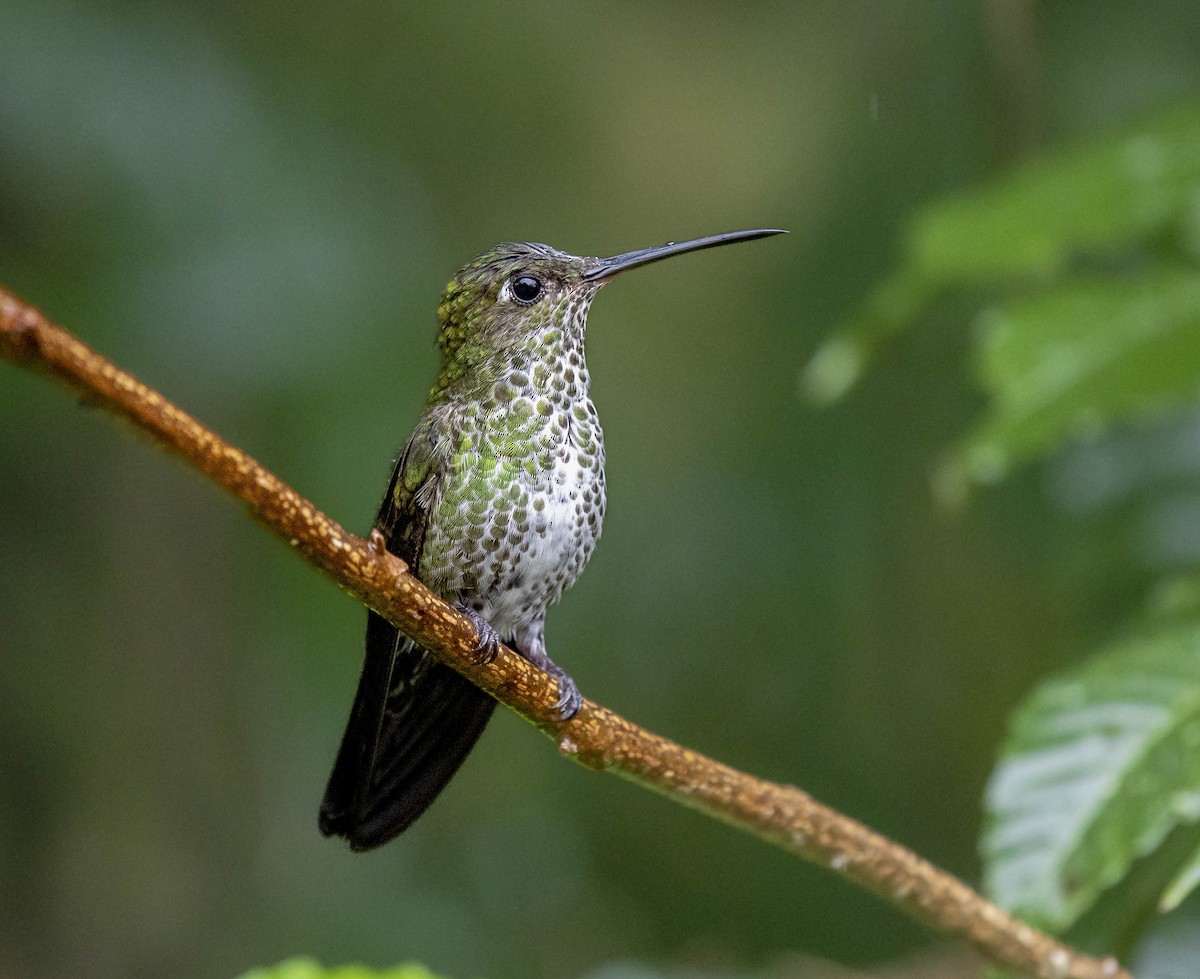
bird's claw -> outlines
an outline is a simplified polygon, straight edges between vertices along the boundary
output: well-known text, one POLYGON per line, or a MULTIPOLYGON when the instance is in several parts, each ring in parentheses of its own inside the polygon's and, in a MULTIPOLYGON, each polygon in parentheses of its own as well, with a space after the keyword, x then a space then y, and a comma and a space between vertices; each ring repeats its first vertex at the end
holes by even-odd
POLYGON ((584 699, 573 679, 545 653, 528 656, 530 662, 556 680, 559 694, 553 708, 559 722, 572 720, 581 710, 584 699))
POLYGON ((501 641, 499 634, 477 611, 458 602, 453 607, 471 622, 475 629, 477 638, 473 661, 478 665, 487 665, 495 660, 499 652, 501 641))
POLYGON ((584 699, 573 679, 564 673, 556 677, 559 689, 559 696, 554 706, 558 719, 563 722, 573 719, 581 710, 584 699))
MULTIPOLYGON (((560 723, 573 719, 581 710, 584 699, 573 679, 544 652, 536 651, 525 656, 530 663, 549 675, 556 681, 558 688, 558 697, 552 709, 560 723)), ((502 643, 499 634, 479 612, 461 603, 455 603, 454 608, 472 623, 477 634, 477 642, 473 661, 478 665, 485 665, 495 661, 502 643)))

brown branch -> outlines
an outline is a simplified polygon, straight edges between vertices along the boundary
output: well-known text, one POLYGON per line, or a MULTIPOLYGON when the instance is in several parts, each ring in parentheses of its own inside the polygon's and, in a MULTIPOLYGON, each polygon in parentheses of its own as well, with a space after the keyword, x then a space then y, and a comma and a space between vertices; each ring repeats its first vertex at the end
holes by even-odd
POLYGON ((557 695, 554 681, 505 647, 491 664, 479 664, 472 656, 477 639, 470 623, 408 573, 404 563, 381 548, 378 536, 369 542, 349 533, 252 459, 150 388, 123 371, 0 286, 0 354, 17 364, 48 372, 169 446, 246 504, 259 521, 359 601, 384 615, 404 632, 555 740, 562 754, 594 769, 611 771, 840 874, 881 897, 938 933, 964 939, 996 963, 1040 979, 1132 979, 1114 960, 1087 956, 1015 919, 952 876, 912 852, 818 802, 800 789, 759 780, 643 729, 600 705, 587 700, 576 719, 556 724, 551 711, 557 695))

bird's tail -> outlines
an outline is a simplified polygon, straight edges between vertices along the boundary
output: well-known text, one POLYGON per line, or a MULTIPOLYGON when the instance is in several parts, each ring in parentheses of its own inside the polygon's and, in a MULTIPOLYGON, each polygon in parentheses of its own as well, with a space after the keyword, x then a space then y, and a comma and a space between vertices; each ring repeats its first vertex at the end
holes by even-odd
POLYGON ((496 701, 403 635, 385 619, 371 611, 368 618, 365 659, 356 697, 320 809, 319 826, 324 836, 345 836, 354 850, 368 850, 384 844, 404 830, 424 812, 451 779, 480 736, 494 710, 496 701))

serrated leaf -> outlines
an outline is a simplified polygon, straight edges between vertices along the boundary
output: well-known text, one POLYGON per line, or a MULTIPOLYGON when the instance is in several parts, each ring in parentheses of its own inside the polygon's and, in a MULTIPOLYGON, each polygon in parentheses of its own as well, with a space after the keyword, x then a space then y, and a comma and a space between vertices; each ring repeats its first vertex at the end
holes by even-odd
POLYGON ((444 979, 418 964, 406 964, 378 970, 359 964, 325 967, 312 958, 296 957, 272 966, 255 968, 243 974, 239 979, 444 979))
POLYGON ((1045 294, 986 312, 981 318, 977 367, 981 382, 991 397, 983 419, 955 455, 966 477, 975 482, 992 481, 1013 465, 1074 437, 1095 434, 1117 422, 1150 416, 1200 399, 1200 270, 1171 268, 1113 281, 1072 281, 1045 294))
POLYGON ((987 888, 996 900, 1028 920, 1059 931, 1075 921, 1140 858, 1155 850, 1174 827, 1200 820, 1200 624, 1138 636, 1067 675, 1045 683, 1016 712, 1001 763, 994 774, 987 793, 988 825, 983 844, 987 888))

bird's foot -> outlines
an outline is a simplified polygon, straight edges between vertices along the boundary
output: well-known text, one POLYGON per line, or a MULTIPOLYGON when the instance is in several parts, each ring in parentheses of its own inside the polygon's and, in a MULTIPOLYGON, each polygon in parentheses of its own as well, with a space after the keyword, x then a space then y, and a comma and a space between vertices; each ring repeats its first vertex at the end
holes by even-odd
POLYGON ((477 641, 474 657, 474 662, 479 665, 487 665, 494 661, 498 654, 501 643, 500 637, 496 630, 482 616, 479 612, 461 603, 455 603, 454 608, 470 621, 474 627, 477 634, 477 641))
POLYGON ((558 716, 559 721, 569 721, 578 714, 583 704, 583 698, 574 680, 544 652, 534 651, 526 656, 529 662, 555 679, 558 685, 559 695, 553 709, 558 716))

